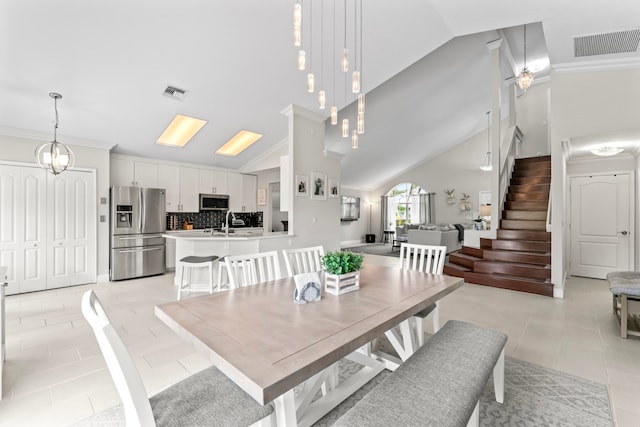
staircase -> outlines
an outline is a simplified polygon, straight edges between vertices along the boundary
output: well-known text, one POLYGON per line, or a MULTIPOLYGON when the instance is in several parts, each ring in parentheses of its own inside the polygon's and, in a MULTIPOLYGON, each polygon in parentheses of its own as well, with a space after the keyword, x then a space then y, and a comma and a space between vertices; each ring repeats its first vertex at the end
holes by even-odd
POLYGON ((553 285, 550 281, 551 277, 551 233, 546 231, 546 222, 551 176, 551 156, 543 156, 531 158, 517 159, 515 165, 497 234, 496 239, 480 238, 480 248, 463 246, 461 250, 451 253, 444 269, 445 274, 464 278, 465 282, 526 292, 549 296, 553 296, 553 285))

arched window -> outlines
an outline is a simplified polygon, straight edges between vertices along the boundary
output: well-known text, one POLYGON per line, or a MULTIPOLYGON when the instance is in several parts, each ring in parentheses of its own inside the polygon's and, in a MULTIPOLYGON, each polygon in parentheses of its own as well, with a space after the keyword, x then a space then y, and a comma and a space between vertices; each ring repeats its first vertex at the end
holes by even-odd
POLYGON ((416 224, 420 223, 420 194, 426 194, 426 191, 416 184, 410 183, 402 183, 393 188, 387 193, 388 199, 388 217, 391 222, 395 221, 395 226, 401 227, 405 224, 416 224))

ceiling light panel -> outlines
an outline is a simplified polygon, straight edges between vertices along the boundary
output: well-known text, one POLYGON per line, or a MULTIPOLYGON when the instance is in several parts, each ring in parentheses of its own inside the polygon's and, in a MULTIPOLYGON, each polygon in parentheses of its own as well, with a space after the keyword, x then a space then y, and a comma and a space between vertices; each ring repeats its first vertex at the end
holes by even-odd
POLYGON ((200 130, 207 122, 207 121, 179 114, 177 114, 161 135, 156 142, 156 144, 178 147, 184 147, 200 130))
POLYGON ((239 154, 250 146, 262 137, 264 135, 244 130, 242 130, 233 137, 226 143, 216 151, 216 154, 228 156, 235 156, 239 154))
POLYGON ((574 37, 574 53, 575 57, 637 52, 640 41, 640 29, 621 31, 608 33, 604 33, 578 37, 574 37))

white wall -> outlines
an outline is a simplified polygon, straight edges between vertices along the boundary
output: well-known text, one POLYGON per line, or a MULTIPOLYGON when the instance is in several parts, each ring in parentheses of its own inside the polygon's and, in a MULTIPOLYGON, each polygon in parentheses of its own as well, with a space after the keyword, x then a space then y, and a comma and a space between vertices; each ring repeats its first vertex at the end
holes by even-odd
POLYGON ((270 184, 275 183, 280 183, 280 168, 254 172, 257 176, 257 189, 266 189, 267 199, 267 205, 258 205, 257 210, 263 212, 263 224, 265 232, 276 231, 282 231, 282 225, 279 221, 288 219, 288 215, 287 212, 277 212, 274 218, 274 213, 272 209, 272 205, 273 201, 270 189, 270 184), (278 228, 272 229, 272 223, 275 219, 275 224, 278 224, 278 228))
POLYGON ((301 197, 293 195, 295 175, 301 175, 308 176, 311 185, 311 172, 317 172, 327 174, 327 179, 335 179, 340 180, 340 160, 323 156, 324 144, 324 117, 296 106, 290 106, 283 112, 289 119, 288 143, 290 179, 292 184, 290 189, 289 234, 296 234, 296 246, 302 247, 319 245, 323 245, 326 251, 340 249, 340 198, 328 198, 324 200, 313 200, 309 197, 301 197))
MULTIPOLYGON (((591 71, 553 71, 551 85, 551 124, 552 174, 554 178, 552 184, 552 202, 555 207, 562 206, 569 195, 565 180, 564 169, 575 171, 580 170, 580 173, 611 171, 618 169, 620 159, 613 163, 595 161, 578 165, 559 165, 557 159, 562 158, 562 141, 569 141, 573 138, 580 137, 598 136, 604 138, 627 132, 637 132, 640 128, 638 117, 638 99, 640 99, 640 67, 626 69, 591 71), (564 179, 555 179, 560 176, 564 179)), ((556 207, 553 211, 552 238, 552 281, 558 289, 557 296, 561 296, 564 288, 564 280, 568 271, 568 259, 566 247, 569 243, 569 219, 567 210, 560 211, 556 207)), ((636 212, 635 227, 638 230, 638 216, 636 212)))
POLYGON ((517 111, 517 125, 524 134, 523 141, 520 151, 520 157, 532 157, 550 154, 549 146, 548 123, 548 117, 549 111, 548 106, 550 82, 544 83, 532 86, 526 93, 522 94, 518 97, 516 105, 517 111))
MULTIPOLYGON (((97 218, 93 219, 97 222, 97 269, 98 281, 108 281, 109 255, 109 207, 108 203, 109 197, 109 150, 105 148, 94 148, 68 144, 75 156, 75 166, 85 168, 96 169, 97 201, 97 218), (105 215, 106 219, 103 223, 99 222, 100 215, 105 215), (100 204, 101 198, 105 198, 107 204, 100 204)), ((34 151, 44 141, 5 135, 0 135, 0 158, 4 160, 28 163, 35 163, 34 151)))
POLYGON ((380 242, 379 229, 379 217, 374 217, 373 213, 379 211, 379 206, 380 202, 379 198, 376 200, 370 199, 369 192, 350 188, 341 188, 341 196, 351 196, 360 198, 360 218, 356 221, 342 221, 340 227, 341 247, 347 247, 365 243, 365 235, 371 233, 376 235, 376 242, 380 242), (370 221, 370 205, 371 207, 371 224, 370 221), (377 222, 375 218, 378 218, 377 222))

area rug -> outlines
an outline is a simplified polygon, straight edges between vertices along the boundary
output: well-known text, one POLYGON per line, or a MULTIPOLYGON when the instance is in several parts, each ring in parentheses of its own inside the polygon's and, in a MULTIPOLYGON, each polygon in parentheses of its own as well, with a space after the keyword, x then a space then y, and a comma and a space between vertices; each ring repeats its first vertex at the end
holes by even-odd
POLYGON ((394 257, 399 257, 400 250, 397 247, 392 250, 392 246, 389 244, 370 244, 368 245, 364 245, 351 247, 341 249, 344 251, 349 251, 357 253, 380 255, 394 257))
MULTIPOLYGON (((483 392, 480 403, 480 425, 485 427, 502 426, 537 427, 541 426, 588 427, 613 426, 607 388, 602 384, 512 358, 505 357, 505 401, 502 405, 495 402, 493 383, 491 378, 483 392)), ((314 424, 315 427, 327 427, 333 425, 337 419, 360 400, 371 390, 391 373, 385 370, 379 374, 346 400, 314 424)), ((122 406, 118 405, 101 412, 73 426, 80 427, 106 427, 125 426, 122 406)), ((361 365, 343 359, 339 366, 340 381, 361 369, 361 365)), ((407 390, 407 398, 411 397, 411 390, 407 390)))

